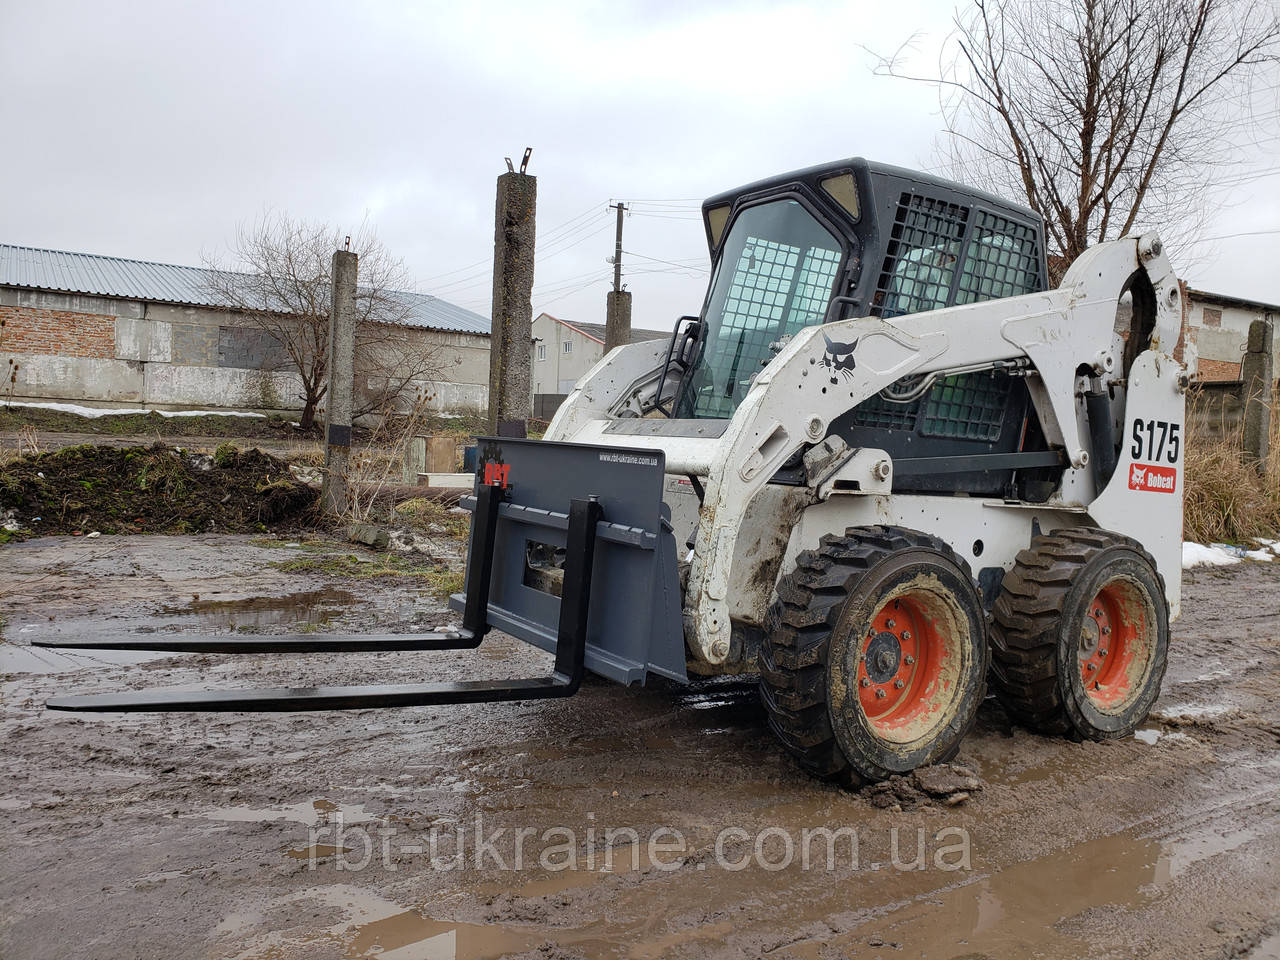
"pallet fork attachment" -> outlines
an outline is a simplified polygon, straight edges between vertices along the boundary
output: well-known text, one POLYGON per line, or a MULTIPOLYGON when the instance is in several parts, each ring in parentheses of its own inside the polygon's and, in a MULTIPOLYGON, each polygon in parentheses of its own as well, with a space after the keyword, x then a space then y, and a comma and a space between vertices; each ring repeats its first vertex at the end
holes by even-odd
MULTIPOLYGON (((595 496, 571 500, 566 538, 566 557, 553 672, 547 677, 506 680, 472 680, 438 683, 201 691, 165 690, 59 697, 49 700, 45 706, 55 710, 106 712, 260 711, 274 712, 377 708, 558 698, 571 696, 578 691, 584 674, 589 609, 597 524, 604 519, 602 506, 595 496)), ((477 489, 461 630, 448 632, 397 636, 316 637, 311 635, 85 641, 33 641, 33 645, 57 649, 106 649, 219 653, 337 652, 475 649, 489 630, 488 613, 499 512, 506 489, 481 483, 477 489)))

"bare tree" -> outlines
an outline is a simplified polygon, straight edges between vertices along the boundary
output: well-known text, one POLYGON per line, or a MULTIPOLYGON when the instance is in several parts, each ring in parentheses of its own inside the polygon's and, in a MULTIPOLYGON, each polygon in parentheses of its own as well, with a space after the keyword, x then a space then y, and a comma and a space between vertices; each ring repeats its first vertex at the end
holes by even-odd
MULTIPOLYGON (((214 302, 242 317, 246 324, 260 331, 256 346, 261 370, 295 372, 301 384, 301 428, 311 428, 327 390, 327 378, 332 255, 346 240, 337 230, 325 225, 294 220, 283 214, 267 214, 254 224, 238 228, 229 264, 207 257, 206 286, 214 302)), ((351 239, 351 247, 359 256, 359 280, 356 298, 356 416, 390 408, 418 381, 436 378, 440 373, 439 349, 410 325, 417 295, 407 292, 411 283, 401 260, 393 258, 366 223, 351 239)))
POLYGON ((945 124, 949 174, 1011 197, 1020 196, 1046 219, 1053 282, 1087 246, 1150 225, 1191 237, 1211 188, 1232 161, 1232 150, 1249 139, 1249 86, 1276 57, 1280 20, 1273 0, 978 0, 958 11, 935 76, 911 76, 901 67, 901 52, 880 62, 882 72, 938 85, 945 124))

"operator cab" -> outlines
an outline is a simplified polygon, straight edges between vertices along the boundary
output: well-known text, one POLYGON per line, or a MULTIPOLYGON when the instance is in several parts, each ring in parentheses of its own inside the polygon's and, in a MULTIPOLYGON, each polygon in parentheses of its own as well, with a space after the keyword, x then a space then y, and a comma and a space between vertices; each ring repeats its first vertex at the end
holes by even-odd
MULTIPOLYGON (((1043 221, 1034 211, 959 184, 856 157, 787 174, 714 196, 703 203, 703 219, 712 260, 712 277, 701 315, 678 324, 672 354, 683 361, 669 409, 677 419, 731 418, 757 374, 791 335, 808 326, 861 316, 890 317, 1047 289, 1043 221)), ((958 492, 1042 500, 1052 491, 1059 470, 965 470, 964 457, 1046 449, 1024 380, 994 370, 943 377, 931 383, 900 381, 835 421, 831 429, 851 446, 883 448, 908 469, 895 471, 895 492, 958 492), (912 473, 909 461, 929 457, 930 469, 912 473), (939 471, 938 457, 953 458, 939 471)), ((798 459, 773 482, 804 482, 798 459)))

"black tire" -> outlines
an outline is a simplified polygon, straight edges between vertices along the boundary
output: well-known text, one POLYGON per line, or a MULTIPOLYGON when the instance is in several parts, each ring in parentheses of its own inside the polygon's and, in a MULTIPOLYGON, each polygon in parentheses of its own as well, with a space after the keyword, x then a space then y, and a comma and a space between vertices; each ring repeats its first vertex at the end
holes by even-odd
POLYGON ((1106 531, 1080 528, 1034 538, 1030 548, 1019 553, 1013 568, 1006 575, 992 613, 992 688, 1012 720, 1038 732, 1098 740, 1129 736, 1145 718, 1157 697, 1166 666, 1169 631, 1168 607, 1163 584, 1152 557, 1133 539, 1106 531))
POLYGON ((814 776, 851 785, 878 780, 952 758, 972 724, 984 695, 989 658, 982 603, 968 566, 944 542, 925 533, 877 525, 823 537, 819 549, 801 552, 794 570, 780 580, 761 653, 761 695, 770 728, 803 769, 814 776), (888 617, 901 616, 904 624, 923 624, 915 635, 888 617))

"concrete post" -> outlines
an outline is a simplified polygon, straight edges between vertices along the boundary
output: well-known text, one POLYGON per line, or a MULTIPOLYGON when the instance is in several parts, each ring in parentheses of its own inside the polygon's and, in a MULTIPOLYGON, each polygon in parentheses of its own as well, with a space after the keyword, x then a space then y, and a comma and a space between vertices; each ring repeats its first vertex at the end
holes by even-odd
POLYGON ((1241 369, 1243 408, 1243 445, 1246 462, 1263 463, 1268 457, 1272 395, 1275 376, 1273 350, 1274 322, 1269 318, 1256 320, 1250 325, 1246 352, 1243 357, 1241 369))
POLYGON ((489 395, 489 423, 496 436, 527 436, 527 422, 531 414, 531 391, 532 293, 534 270, 536 192, 536 177, 519 172, 508 172, 498 177, 497 186, 489 395))
POLYGON ((631 318, 632 296, 631 291, 619 290, 609 292, 607 296, 606 329, 604 350, 606 354, 616 347, 631 343, 631 318))
POLYGON ((327 369, 329 384, 326 395, 325 466, 322 494, 323 510, 339 517, 346 513, 348 505, 348 474, 352 427, 354 376, 354 353, 356 320, 355 299, 359 256, 352 252, 339 250, 333 254, 331 273, 331 307, 327 369))

